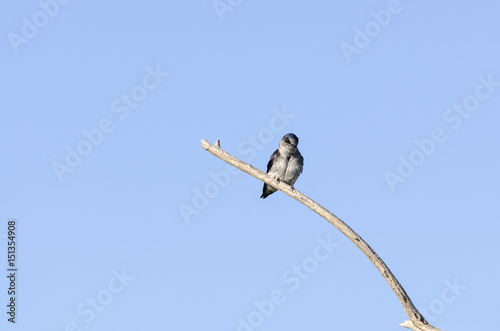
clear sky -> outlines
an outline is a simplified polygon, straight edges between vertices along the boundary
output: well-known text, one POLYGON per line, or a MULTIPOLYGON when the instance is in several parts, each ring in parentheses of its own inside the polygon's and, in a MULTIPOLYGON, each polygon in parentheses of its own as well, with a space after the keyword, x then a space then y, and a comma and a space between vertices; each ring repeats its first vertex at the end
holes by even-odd
POLYGON ((280 191, 261 200, 262 182, 234 170, 201 148, 200 140, 221 140, 222 149, 263 170, 284 133, 294 132, 306 165, 295 187, 333 212, 360 234, 386 262, 428 321, 445 330, 485 330, 497 328, 499 259, 498 236, 500 109, 500 2, 491 0, 465 1, 249 1, 243 0, 169 1, 95 1, 31 0, 5 3, 1 12, 0 104, 3 116, 0 126, 2 161, 0 200, 0 262, 4 276, 0 286, 0 329, 53 331, 94 330, 290 330, 402 330, 399 324, 407 318, 394 293, 366 257, 332 225, 280 191), (16 325, 8 322, 7 233, 9 220, 16 221, 16 325))

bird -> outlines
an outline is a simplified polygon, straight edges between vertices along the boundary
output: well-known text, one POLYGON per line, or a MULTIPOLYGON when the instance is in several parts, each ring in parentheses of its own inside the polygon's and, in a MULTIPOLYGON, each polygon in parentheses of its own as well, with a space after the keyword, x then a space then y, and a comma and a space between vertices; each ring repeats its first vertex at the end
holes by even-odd
MULTIPOLYGON (((279 181, 282 181, 292 186, 295 183, 303 169, 303 158, 297 147, 299 140, 297 136, 293 133, 289 133, 284 135, 279 144, 278 148, 271 156, 267 166, 267 173, 279 181)), ((271 194, 277 191, 277 189, 269 185, 264 183, 263 192, 260 198, 264 199, 271 194)))

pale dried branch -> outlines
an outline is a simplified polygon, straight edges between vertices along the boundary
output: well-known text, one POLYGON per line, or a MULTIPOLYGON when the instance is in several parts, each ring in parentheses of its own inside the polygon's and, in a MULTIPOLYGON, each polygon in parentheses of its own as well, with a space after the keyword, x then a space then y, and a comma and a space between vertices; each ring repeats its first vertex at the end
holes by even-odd
POLYGON ((269 176, 265 173, 229 154, 220 148, 220 142, 218 139, 215 146, 205 140, 201 140, 202 147, 215 156, 235 167, 260 180, 276 188, 305 205, 332 224, 355 244, 370 260, 388 283, 401 303, 405 312, 411 320, 401 323, 400 325, 416 331, 443 331, 429 324, 420 313, 413 304, 411 300, 399 282, 384 262, 372 248, 353 230, 345 223, 328 210, 286 183, 277 180, 269 176))

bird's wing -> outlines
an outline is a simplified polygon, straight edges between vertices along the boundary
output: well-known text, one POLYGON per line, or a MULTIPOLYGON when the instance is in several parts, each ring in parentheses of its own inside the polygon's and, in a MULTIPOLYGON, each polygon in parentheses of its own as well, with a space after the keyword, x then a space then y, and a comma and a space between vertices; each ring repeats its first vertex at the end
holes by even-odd
POLYGON ((302 173, 303 169, 304 162, 303 157, 299 152, 298 157, 298 162, 300 166, 300 173, 302 173))
POLYGON ((270 169, 271 169, 275 159, 278 158, 279 154, 279 150, 277 149, 271 156, 269 161, 267 165, 267 173, 269 173, 270 169))

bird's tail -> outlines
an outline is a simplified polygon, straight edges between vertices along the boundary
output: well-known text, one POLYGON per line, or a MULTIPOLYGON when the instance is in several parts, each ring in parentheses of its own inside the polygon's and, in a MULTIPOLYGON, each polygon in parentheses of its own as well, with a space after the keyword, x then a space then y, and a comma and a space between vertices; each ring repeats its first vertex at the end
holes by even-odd
POLYGON ((263 192, 261 196, 259 197, 265 199, 266 197, 270 195, 276 191, 277 190, 272 187, 271 187, 266 184, 264 184, 263 188, 263 192))

